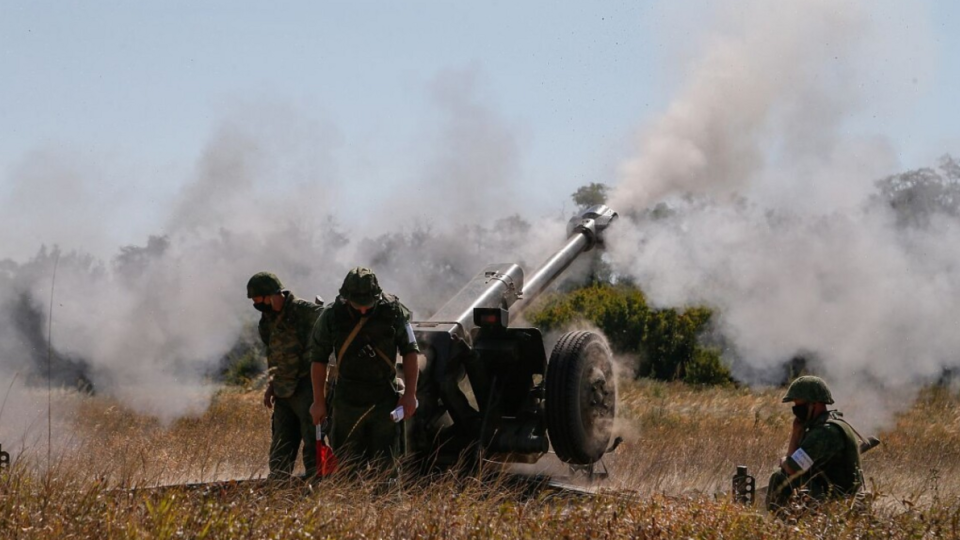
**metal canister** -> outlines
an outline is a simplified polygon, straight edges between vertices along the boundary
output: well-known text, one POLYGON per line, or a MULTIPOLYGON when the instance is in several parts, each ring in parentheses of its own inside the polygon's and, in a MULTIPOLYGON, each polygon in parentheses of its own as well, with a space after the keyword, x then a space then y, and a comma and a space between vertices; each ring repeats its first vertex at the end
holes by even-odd
POLYGON ((754 504, 755 492, 755 479, 748 474, 748 470, 746 466, 740 465, 736 467, 736 472, 732 479, 732 486, 733 502, 752 506, 754 504))

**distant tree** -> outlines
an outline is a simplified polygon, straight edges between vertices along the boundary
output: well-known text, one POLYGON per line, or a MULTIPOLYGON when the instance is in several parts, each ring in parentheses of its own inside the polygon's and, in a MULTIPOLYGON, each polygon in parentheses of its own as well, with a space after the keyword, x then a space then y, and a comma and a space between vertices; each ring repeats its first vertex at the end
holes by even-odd
POLYGON ((876 182, 880 200, 889 205, 896 212, 898 224, 905 226, 926 226, 933 215, 938 214, 960 217, 960 165, 949 155, 945 155, 940 158, 937 168, 925 167, 886 177, 876 182))
MULTIPOLYGON (((585 258, 583 264, 589 268, 586 272, 588 285, 601 284, 612 284, 615 279, 614 272, 608 263, 603 259, 601 251, 595 250, 585 258)), ((580 211, 597 205, 605 204, 607 199, 608 186, 601 183, 592 183, 582 186, 570 196, 580 211)))
POLYGON ((597 205, 606 203, 608 190, 608 186, 602 183, 590 183, 591 184, 579 188, 571 196, 575 204, 582 209, 591 207, 597 205))
POLYGON ((142 247, 133 245, 121 246, 119 254, 114 257, 113 264, 114 270, 120 278, 126 282, 131 282, 143 274, 149 265, 164 255, 170 246, 170 242, 167 236, 156 236, 152 235, 148 237, 147 245, 142 247))

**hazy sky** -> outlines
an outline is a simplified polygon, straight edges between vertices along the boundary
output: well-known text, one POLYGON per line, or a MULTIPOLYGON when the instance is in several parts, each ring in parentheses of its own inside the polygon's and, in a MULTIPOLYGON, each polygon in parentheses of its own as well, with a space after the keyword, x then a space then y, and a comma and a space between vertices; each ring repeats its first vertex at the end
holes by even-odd
MULTIPOLYGON (((443 146, 443 81, 457 81, 446 91, 470 97, 453 112, 494 118, 516 147, 510 195, 514 207, 529 208, 532 214, 557 213, 576 187, 595 180, 615 185, 622 161, 631 154, 635 133, 664 110, 717 29, 716 2, 542 2, 238 2, 65 2, 0 0, 0 200, 27 216, 72 211, 50 201, 61 197, 87 207, 81 221, 116 222, 107 244, 143 243, 146 234, 164 232, 167 205, 193 177, 208 143, 226 119, 280 114, 299 119, 307 135, 285 132, 277 138, 312 144, 325 160, 295 181, 309 182, 311 174, 322 175, 332 185, 318 194, 343 222, 352 224, 370 201, 380 204, 407 185, 416 190, 426 162, 462 151, 455 145, 443 146), (64 194, 29 186, 33 177, 66 172, 79 178, 64 194), (53 171, 37 172, 36 162, 58 164, 53 171)), ((904 20, 897 1, 870 2, 867 10, 882 33, 874 63, 857 81, 866 96, 846 128, 889 137, 903 169, 930 164, 937 155, 960 148, 960 114, 957 107, 960 4, 948 0, 911 3, 918 17, 904 20)), ((17 252, 8 247, 0 256, 27 257, 34 249, 17 252)), ((52 233, 27 243, 68 241, 52 233)), ((107 246, 69 246, 96 251, 107 246)), ((810 35, 810 47, 824 46, 810 35)))

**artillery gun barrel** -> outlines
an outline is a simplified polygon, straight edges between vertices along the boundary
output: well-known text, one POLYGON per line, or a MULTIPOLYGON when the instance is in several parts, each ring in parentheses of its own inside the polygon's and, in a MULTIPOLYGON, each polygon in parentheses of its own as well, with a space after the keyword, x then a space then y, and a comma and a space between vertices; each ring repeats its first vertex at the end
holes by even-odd
POLYGON ((433 324, 455 324, 467 335, 474 328, 473 315, 475 307, 493 308, 498 307, 518 313, 541 293, 582 253, 589 250, 602 241, 602 234, 612 221, 617 218, 617 213, 604 205, 597 205, 581 212, 568 222, 568 238, 565 244, 525 280, 522 268, 513 263, 490 264, 425 322, 433 324))
POLYGON ((514 308, 511 312, 511 320, 554 282, 564 270, 572 264, 580 254, 589 249, 590 245, 589 239, 585 233, 575 232, 567 241, 565 245, 540 266, 524 284, 521 298, 514 304, 514 308))
POLYGON ((606 229, 618 216, 616 212, 604 205, 599 205, 590 208, 573 217, 568 224, 568 238, 566 244, 556 252, 535 271, 523 285, 521 298, 514 304, 511 313, 511 319, 521 312, 534 300, 568 268, 581 253, 591 250, 595 245, 603 243, 603 233, 606 229))

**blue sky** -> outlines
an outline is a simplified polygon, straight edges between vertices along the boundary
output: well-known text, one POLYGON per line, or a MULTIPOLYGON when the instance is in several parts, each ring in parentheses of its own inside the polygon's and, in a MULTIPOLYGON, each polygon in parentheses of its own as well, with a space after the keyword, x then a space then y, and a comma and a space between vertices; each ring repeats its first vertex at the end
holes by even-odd
MULTIPOLYGON (((330 167, 342 187, 328 194, 340 204, 380 195, 418 176, 440 119, 434 88, 450 72, 466 80, 477 104, 516 137, 520 155, 514 193, 520 203, 540 213, 557 211, 576 187, 595 180, 615 184, 618 167, 631 150, 633 134, 665 110, 715 26, 715 2, 365 2, 61 2, 0 0, 0 202, 23 180, 23 164, 39 155, 67 156, 83 165, 85 181, 110 192, 128 226, 116 242, 142 242, 144 235, 162 227, 164 205, 193 177, 198 159, 222 122, 249 109, 279 108, 324 128, 330 167)), ((922 166, 944 152, 960 153, 960 115, 957 111, 960 5, 947 0, 913 3, 923 27, 898 19, 903 9, 889 0, 865 4, 887 33, 882 39, 903 57, 889 63, 881 56, 860 85, 896 86, 906 80, 913 82, 887 94, 896 106, 869 105, 848 129, 890 137, 903 168, 922 166), (926 66, 913 76, 902 69, 911 65, 926 66)))

